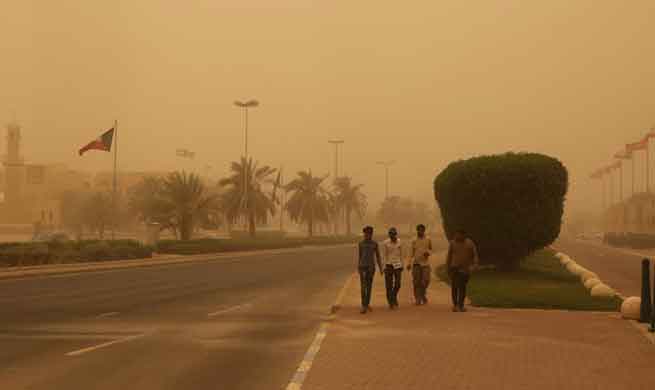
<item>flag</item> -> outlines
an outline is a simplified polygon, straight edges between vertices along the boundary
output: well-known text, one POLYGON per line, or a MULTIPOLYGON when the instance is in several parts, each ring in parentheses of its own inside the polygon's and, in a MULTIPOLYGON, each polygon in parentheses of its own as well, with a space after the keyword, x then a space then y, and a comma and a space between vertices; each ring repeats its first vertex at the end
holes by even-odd
POLYGON ((79 150, 79 155, 82 156, 86 151, 91 150, 99 150, 109 152, 111 151, 115 129, 111 127, 111 129, 102 134, 99 138, 91 142, 79 150))
POLYGON ((599 169, 590 175, 590 178, 593 179, 601 179, 604 174, 605 174, 604 169, 599 169))
POLYGON ((195 158, 195 152, 192 152, 186 149, 177 149, 176 151, 176 155, 179 157, 193 159, 195 158))
POLYGON ((618 152, 613 157, 617 159, 628 160, 632 158, 632 152, 626 150, 623 150, 618 152))
POLYGON ((643 150, 647 148, 648 144, 648 138, 644 138, 644 139, 638 142, 627 144, 626 145, 626 151, 630 153, 631 153, 638 150, 643 150))

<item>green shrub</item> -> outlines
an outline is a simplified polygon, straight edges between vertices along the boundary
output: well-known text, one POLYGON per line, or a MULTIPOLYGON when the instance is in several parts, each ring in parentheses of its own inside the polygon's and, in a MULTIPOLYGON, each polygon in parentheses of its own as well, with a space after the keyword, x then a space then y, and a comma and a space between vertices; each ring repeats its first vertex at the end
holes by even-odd
POLYGON ((184 241, 174 240, 163 240, 158 243, 157 249, 159 253, 170 254, 188 255, 197 254, 206 254, 226 252, 274 249, 293 248, 308 245, 333 245, 353 243, 359 238, 355 237, 340 237, 320 236, 322 237, 304 238, 267 239, 265 238, 221 239, 200 239, 184 241))
POLYGON ((492 263, 506 269, 514 269, 522 259, 539 249, 546 247, 556 239, 560 232, 565 197, 568 187, 568 172, 561 162, 549 156, 531 153, 509 154, 478 157, 452 163, 435 178, 434 192, 441 211, 444 230, 449 238, 458 227, 466 230, 470 237, 477 243, 482 263, 492 263))
POLYGON ((101 240, 88 240, 84 241, 65 241, 10 243, 0 243, 0 266, 25 266, 47 264, 53 264, 69 262, 83 262, 128 259, 148 258, 152 257, 153 249, 133 240, 99 241, 101 240))

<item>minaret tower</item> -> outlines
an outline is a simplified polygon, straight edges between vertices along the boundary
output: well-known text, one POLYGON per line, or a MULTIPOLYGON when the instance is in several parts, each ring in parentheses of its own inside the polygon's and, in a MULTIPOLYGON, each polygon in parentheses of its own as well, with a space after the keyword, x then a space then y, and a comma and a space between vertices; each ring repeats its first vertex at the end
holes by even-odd
POLYGON ((5 164, 5 201, 8 206, 17 205, 20 203, 22 195, 24 162, 20 154, 21 131, 20 127, 14 120, 7 125, 7 154, 5 164))

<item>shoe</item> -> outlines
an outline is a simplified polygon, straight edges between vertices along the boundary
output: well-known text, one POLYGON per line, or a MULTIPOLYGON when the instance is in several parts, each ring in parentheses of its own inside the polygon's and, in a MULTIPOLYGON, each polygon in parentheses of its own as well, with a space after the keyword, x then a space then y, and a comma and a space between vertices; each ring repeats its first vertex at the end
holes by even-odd
POLYGON ((460 309, 456 306, 453 306, 452 308, 452 312, 458 312, 459 310, 460 309))
POLYGON ((372 308, 370 306, 366 308, 368 312, 372 312, 372 308))
POLYGON ((394 304, 390 304, 388 305, 390 310, 394 310, 395 308, 394 304))
POLYGON ((423 304, 428 304, 428 300, 427 297, 424 297, 423 300, 423 304))
POLYGON ((360 314, 365 314, 367 313, 367 309, 364 307, 362 307, 360 311, 360 314))
POLYGON ((460 312, 466 312, 467 310, 464 306, 460 306, 459 309, 460 312))

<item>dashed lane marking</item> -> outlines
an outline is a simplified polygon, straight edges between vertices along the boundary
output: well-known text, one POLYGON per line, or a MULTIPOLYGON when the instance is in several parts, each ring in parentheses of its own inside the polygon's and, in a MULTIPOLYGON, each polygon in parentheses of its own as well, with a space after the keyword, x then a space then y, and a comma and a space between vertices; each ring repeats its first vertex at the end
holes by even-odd
POLYGON ((206 315, 210 318, 220 315, 225 314, 242 309, 246 309, 252 307, 252 303, 246 303, 248 304, 243 304, 223 309, 210 313, 206 315))
POLYGON ((104 318, 116 316, 120 314, 119 312, 110 312, 106 313, 103 313, 95 317, 98 318, 104 318))
POLYGON ((65 356, 72 357, 79 356, 89 352, 108 347, 114 345, 131 341, 144 337, 147 334, 143 333, 144 334, 139 334, 126 337, 108 342, 89 347, 67 353, 66 352, 65 356))

